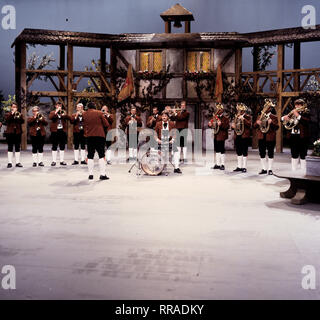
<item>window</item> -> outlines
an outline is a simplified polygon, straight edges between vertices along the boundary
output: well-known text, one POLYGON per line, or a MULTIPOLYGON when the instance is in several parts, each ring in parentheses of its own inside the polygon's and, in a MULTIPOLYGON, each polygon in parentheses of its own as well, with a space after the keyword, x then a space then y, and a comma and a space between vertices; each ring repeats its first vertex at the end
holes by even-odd
POLYGON ((210 51, 189 51, 187 55, 187 70, 190 72, 196 72, 203 71, 208 72, 210 69, 210 51))
POLYGON ((162 55, 161 51, 147 51, 149 52, 142 51, 144 52, 140 52, 140 71, 147 71, 152 72, 150 71, 160 72, 162 69, 162 55))

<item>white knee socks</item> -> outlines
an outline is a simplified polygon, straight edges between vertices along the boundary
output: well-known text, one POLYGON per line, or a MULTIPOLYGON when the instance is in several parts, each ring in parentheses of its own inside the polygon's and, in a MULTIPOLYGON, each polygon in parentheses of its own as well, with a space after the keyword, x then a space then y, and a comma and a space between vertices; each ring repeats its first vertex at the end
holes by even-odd
POLYGON ((268 170, 270 171, 271 170, 272 172, 273 163, 273 159, 269 158, 268 159, 268 170))
POLYGON ((38 160, 40 162, 38 163, 43 162, 43 153, 38 153, 38 160))
POLYGON ((261 166, 263 170, 267 170, 267 162, 266 158, 262 158, 260 159, 261 163, 261 166))
POLYGON ((292 157, 291 162, 292 171, 296 171, 298 166, 298 163, 299 159, 295 159, 293 158, 292 157))
POLYGON ((16 164, 20 163, 20 152, 15 152, 15 156, 16 164))
POLYGON ((111 150, 107 150, 106 153, 106 159, 107 161, 111 161, 111 150))
POLYGON ((186 160, 187 158, 187 147, 183 147, 182 149, 183 153, 183 159, 186 160))
POLYGON ((38 161, 38 157, 37 153, 33 153, 32 155, 33 161, 33 163, 37 163, 38 161))
POLYGON ((221 164, 221 153, 216 153, 216 165, 220 166, 221 164))
POLYGON ((243 157, 243 163, 242 168, 245 169, 247 168, 247 157, 243 157))
POLYGON ((174 152, 174 169, 178 169, 179 168, 180 154, 179 152, 174 152))
POLYGON ((79 150, 76 150, 75 148, 74 153, 74 160, 78 162, 79 160, 79 150))
POLYGON ((224 167, 225 163, 225 154, 221 154, 221 165, 223 165, 224 167))
POLYGON ((60 162, 63 162, 64 160, 64 151, 60 150, 59 149, 59 154, 60 162))
POLYGON ((81 149, 81 161, 85 161, 86 151, 85 149, 81 149))
POLYGON ((13 152, 8 152, 8 163, 12 164, 13 154, 13 152))
POLYGON ((57 160, 57 151, 52 151, 52 158, 53 162, 56 162, 57 160))
POLYGON ((105 160, 104 158, 100 158, 99 161, 99 168, 100 174, 101 176, 105 176, 106 174, 106 169, 105 160))
POLYGON ((92 159, 88 159, 88 167, 89 175, 93 175, 94 164, 94 160, 92 159))
POLYGON ((238 168, 242 168, 242 164, 243 156, 237 156, 237 160, 238 162, 237 166, 238 168))

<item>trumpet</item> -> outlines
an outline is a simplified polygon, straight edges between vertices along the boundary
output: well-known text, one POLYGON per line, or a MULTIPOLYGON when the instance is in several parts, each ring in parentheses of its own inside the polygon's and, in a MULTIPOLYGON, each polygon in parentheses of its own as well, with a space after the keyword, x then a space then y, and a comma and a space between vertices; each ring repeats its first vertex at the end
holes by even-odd
POLYGON ((309 112, 309 110, 307 107, 306 103, 305 103, 300 107, 298 107, 294 109, 287 114, 288 120, 284 120, 283 123, 284 127, 288 130, 291 130, 296 127, 296 125, 300 122, 294 114, 294 110, 295 110, 300 113, 307 112, 309 112))
POLYGON ((20 119, 21 117, 21 113, 19 111, 15 111, 17 112, 14 112, 14 119, 20 119))
POLYGON ((60 109, 59 109, 57 113, 58 115, 63 116, 66 114, 64 110, 60 109))
POLYGON ((42 121, 44 117, 43 116, 41 113, 37 113, 36 118, 36 120, 41 121, 42 121))

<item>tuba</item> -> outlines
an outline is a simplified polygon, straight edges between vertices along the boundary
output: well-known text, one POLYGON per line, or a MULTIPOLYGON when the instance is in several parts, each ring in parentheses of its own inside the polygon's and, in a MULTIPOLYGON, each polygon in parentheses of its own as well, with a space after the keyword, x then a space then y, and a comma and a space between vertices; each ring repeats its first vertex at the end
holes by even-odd
POLYGON ((270 125, 268 121, 269 120, 269 116, 267 113, 269 109, 275 107, 275 105, 271 99, 265 99, 265 103, 260 115, 259 119, 261 122, 260 126, 260 130, 262 133, 266 133, 269 131, 270 127, 270 125))
POLYGON ((223 105, 220 103, 219 102, 216 106, 217 111, 213 115, 211 122, 211 127, 214 135, 218 134, 220 127, 218 123, 219 117, 218 118, 218 114, 222 109, 223 111, 223 105))
POLYGON ((296 108, 289 112, 287 116, 290 118, 288 120, 284 120, 283 123, 284 127, 288 130, 291 130, 296 127, 296 126, 299 122, 299 121, 296 117, 293 112, 295 110, 299 112, 299 113, 308 112, 309 112, 309 108, 308 110, 307 105, 304 101, 304 104, 301 106, 296 108))
POLYGON ((247 106, 243 103, 238 103, 236 107, 237 111, 237 113, 234 120, 235 127, 234 131, 235 130, 236 135, 241 136, 244 132, 245 127, 243 118, 241 114, 242 111, 247 111, 247 106))

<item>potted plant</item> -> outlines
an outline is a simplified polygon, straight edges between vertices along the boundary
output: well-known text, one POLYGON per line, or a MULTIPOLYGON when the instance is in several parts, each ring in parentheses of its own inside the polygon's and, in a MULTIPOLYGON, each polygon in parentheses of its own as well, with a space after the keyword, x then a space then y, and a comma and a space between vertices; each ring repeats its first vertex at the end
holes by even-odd
POLYGON ((315 176, 320 176, 320 138, 313 143, 314 147, 313 152, 311 156, 307 156, 306 161, 307 170, 306 174, 308 175, 315 176))

